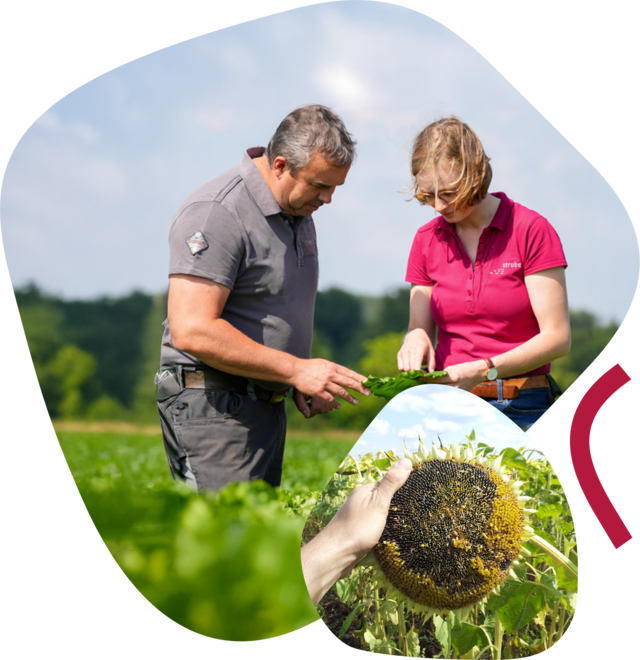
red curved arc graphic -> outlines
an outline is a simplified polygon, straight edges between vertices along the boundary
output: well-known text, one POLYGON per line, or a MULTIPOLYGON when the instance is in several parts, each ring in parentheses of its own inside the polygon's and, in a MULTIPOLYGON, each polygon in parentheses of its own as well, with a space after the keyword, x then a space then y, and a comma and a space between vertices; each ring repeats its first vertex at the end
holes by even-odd
POLYGON ((581 401, 575 413, 572 423, 570 435, 570 446, 573 465, 581 487, 594 513, 615 547, 618 548, 632 538, 628 530, 607 495, 597 475, 590 452, 590 433, 593 422, 602 405, 623 385, 631 379, 620 366, 616 365, 592 385, 581 401))

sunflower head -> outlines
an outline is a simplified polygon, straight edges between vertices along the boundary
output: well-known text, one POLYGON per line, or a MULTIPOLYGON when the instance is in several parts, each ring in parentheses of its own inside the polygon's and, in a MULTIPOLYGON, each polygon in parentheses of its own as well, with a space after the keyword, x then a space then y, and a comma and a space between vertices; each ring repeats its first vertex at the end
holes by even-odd
POLYGON ((407 453, 414 467, 407 481, 392 499, 386 525, 379 542, 367 559, 376 567, 376 577, 381 586, 385 586, 393 593, 396 589, 419 610, 442 613, 463 610, 484 598, 504 581, 530 532, 526 519, 529 511, 523 508, 524 498, 519 495, 519 484, 506 475, 499 458, 487 464, 469 443, 466 447, 452 446, 447 450, 434 447, 428 453, 421 440, 416 454, 407 453))

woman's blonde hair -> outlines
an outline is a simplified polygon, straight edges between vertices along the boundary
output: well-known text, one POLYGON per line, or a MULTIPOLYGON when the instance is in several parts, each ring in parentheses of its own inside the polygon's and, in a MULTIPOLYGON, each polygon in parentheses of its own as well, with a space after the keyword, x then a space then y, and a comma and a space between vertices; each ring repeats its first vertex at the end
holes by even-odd
POLYGON ((412 187, 413 195, 421 204, 427 204, 425 196, 420 192, 417 179, 422 171, 431 170, 434 174, 441 169, 459 173, 454 184, 458 191, 454 203, 456 209, 479 203, 486 197, 492 177, 492 170, 479 138, 469 126, 456 117, 447 117, 432 123, 420 132, 414 140, 411 161, 412 187))

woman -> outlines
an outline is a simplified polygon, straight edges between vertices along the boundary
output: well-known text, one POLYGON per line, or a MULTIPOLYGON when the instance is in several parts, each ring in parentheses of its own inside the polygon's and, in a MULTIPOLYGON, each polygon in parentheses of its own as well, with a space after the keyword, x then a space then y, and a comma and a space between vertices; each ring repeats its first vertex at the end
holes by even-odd
POLYGON ((504 193, 487 194, 493 173, 480 141, 471 128, 455 117, 432 122, 415 139, 412 157, 413 196, 422 204, 432 205, 440 215, 418 230, 410 253, 406 280, 411 283, 410 324, 397 358, 400 371, 427 367, 429 371, 446 370, 448 375, 434 382, 447 384, 479 394, 525 430, 551 406, 557 386, 550 376, 550 361, 567 353, 570 347, 570 330, 564 269, 567 265, 558 235, 545 218, 509 199, 504 193))

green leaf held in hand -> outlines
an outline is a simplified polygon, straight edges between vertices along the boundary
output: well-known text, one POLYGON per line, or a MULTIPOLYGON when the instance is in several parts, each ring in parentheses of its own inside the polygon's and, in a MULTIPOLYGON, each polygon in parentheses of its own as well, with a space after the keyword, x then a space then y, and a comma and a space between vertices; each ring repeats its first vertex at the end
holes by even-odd
POLYGON ((420 370, 412 370, 400 373, 394 377, 386 377, 380 378, 371 376, 362 384, 366 387, 369 388, 374 395, 382 397, 388 402, 399 393, 405 390, 418 385, 427 383, 432 380, 447 375, 447 371, 435 371, 430 373, 420 370))

